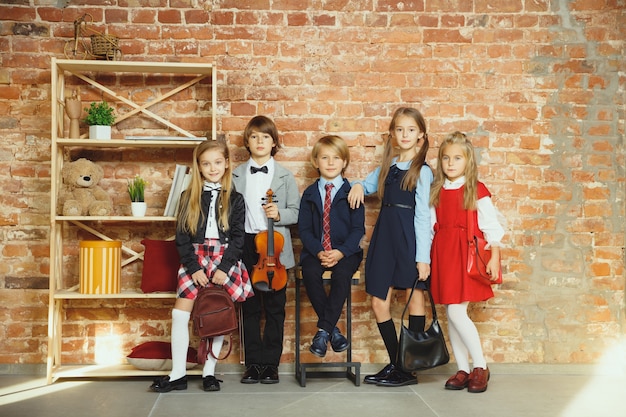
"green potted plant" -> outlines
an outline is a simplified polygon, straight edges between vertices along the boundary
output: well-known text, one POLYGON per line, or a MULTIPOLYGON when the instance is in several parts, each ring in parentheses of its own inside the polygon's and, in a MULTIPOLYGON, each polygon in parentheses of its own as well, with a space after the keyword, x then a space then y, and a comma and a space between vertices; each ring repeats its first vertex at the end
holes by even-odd
POLYGON ((131 211, 133 216, 140 217, 144 216, 146 212, 147 208, 145 201, 145 188, 147 183, 141 176, 137 175, 131 180, 128 180, 128 185, 127 189, 131 202, 131 211))
POLYGON ((111 127, 115 122, 114 110, 105 100, 100 102, 92 102, 89 107, 84 109, 87 114, 84 120, 90 127, 89 132, 90 139, 111 139, 111 127))

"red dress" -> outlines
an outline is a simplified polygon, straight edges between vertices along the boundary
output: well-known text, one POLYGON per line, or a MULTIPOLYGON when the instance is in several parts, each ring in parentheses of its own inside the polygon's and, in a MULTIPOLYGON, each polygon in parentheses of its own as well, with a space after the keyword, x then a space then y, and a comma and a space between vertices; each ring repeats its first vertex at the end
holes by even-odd
MULTIPOLYGON (((452 190, 441 189, 439 204, 436 208, 437 222, 434 227, 435 232, 432 244, 431 255, 431 290, 434 301, 438 304, 458 304, 466 301, 473 302, 484 301, 494 296, 491 286, 484 284, 467 276, 466 268, 468 248, 467 237, 467 212, 463 207, 464 186, 460 188, 452 190)), ((478 182, 478 199, 491 196, 484 183, 478 182)), ((482 237, 482 232, 475 226, 475 234, 482 237)), ((475 224, 477 224, 477 212, 474 210, 475 224)))

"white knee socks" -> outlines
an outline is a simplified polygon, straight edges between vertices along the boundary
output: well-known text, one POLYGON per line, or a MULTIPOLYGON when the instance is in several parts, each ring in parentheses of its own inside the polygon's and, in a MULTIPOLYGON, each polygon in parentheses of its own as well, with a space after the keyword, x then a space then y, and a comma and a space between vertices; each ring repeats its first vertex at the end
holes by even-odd
POLYGON ((212 341, 212 345, 213 356, 209 352, 207 355, 206 361, 204 365, 202 374, 203 378, 209 375, 215 375, 215 369, 217 361, 216 357, 220 357, 219 356, 224 340, 224 336, 215 336, 212 341))
POLYGON ((186 361, 190 338, 189 333, 189 322, 191 313, 177 309, 172 309, 172 316, 171 346, 172 356, 172 370, 169 376, 171 382, 181 378, 186 375, 186 361))

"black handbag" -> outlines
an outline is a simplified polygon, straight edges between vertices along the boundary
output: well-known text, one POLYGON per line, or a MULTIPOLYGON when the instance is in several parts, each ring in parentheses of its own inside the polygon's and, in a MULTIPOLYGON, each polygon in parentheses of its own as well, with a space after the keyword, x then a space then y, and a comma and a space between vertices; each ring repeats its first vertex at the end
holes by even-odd
POLYGON ((407 311, 417 283, 416 279, 406 305, 403 311, 402 316, 399 343, 398 358, 397 363, 400 368, 406 372, 429 369, 448 363, 450 358, 446 345, 443 332, 438 321, 435 305, 429 288, 428 292, 432 311, 432 322, 429 328, 422 332, 415 332, 411 330, 404 325, 404 317, 407 311))

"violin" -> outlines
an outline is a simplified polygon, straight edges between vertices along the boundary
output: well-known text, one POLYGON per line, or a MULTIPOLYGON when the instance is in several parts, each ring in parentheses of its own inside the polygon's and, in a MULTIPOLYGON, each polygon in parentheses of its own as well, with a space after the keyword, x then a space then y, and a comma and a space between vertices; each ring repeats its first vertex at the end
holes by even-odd
MULTIPOLYGON (((255 289, 265 292, 278 291, 284 288, 287 284, 287 272, 285 268, 279 261, 279 256, 284 244, 284 238, 281 233, 274 231, 274 220, 268 217, 268 229, 257 234, 255 238, 255 244, 259 259, 252 272, 252 283, 255 289)), ((266 194, 265 202, 268 204, 273 202, 273 192, 270 188, 266 194)))

